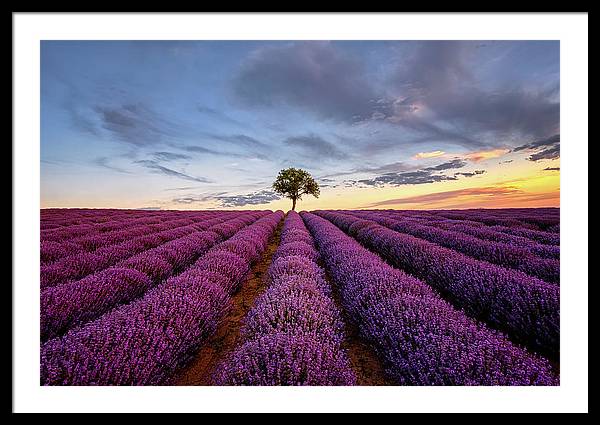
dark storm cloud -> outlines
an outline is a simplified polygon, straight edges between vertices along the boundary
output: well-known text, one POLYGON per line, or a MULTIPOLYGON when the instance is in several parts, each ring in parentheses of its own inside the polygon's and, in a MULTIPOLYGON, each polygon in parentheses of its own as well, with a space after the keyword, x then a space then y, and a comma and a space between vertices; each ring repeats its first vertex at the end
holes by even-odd
POLYGON ((237 99, 248 107, 271 107, 283 104, 295 106, 311 111, 322 118, 350 122, 364 120, 377 113, 387 116, 388 105, 377 103, 378 96, 365 76, 365 70, 360 61, 346 54, 328 42, 296 42, 288 44, 268 47, 257 50, 245 60, 233 81, 233 91, 237 99))
POLYGON ((193 176, 183 173, 177 171, 163 166, 157 162, 152 160, 139 160, 137 161, 133 161, 137 164, 141 165, 146 168, 150 169, 153 173, 160 174, 181 178, 187 180, 205 183, 212 183, 212 181, 206 178, 193 176))
POLYGON ((319 160, 328 158, 339 159, 345 159, 347 155, 333 144, 316 135, 308 135, 304 136, 298 136, 290 137, 284 140, 283 143, 288 146, 297 147, 304 151, 307 154, 314 157, 318 157, 319 160))
POLYGON ((177 137, 182 134, 182 127, 166 119, 149 107, 141 103, 131 103, 118 106, 97 106, 94 108, 100 119, 103 128, 107 130, 118 140, 139 147, 159 143, 171 138, 177 137))
POLYGON ((222 207, 239 207, 247 205, 255 205, 266 204, 272 201, 281 199, 281 196, 270 190, 263 190, 245 195, 221 196, 215 196, 214 198, 220 201, 222 207))
POLYGON ((516 147, 513 151, 517 152, 520 151, 534 151, 527 159, 534 162, 545 159, 556 159, 560 157, 560 134, 556 134, 547 138, 537 140, 533 142, 516 147))

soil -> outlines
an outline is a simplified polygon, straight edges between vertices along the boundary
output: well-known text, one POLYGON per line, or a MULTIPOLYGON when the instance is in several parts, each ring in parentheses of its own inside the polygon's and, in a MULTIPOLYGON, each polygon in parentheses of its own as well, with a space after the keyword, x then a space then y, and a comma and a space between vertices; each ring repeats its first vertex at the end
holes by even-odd
MULTIPOLYGON (((270 284, 267 273, 268 268, 271 264, 272 258, 280 243, 280 235, 283 224, 283 219, 272 236, 260 262, 254 265, 241 289, 231 298, 232 307, 227 317, 207 343, 197 352, 193 360, 173 379, 174 385, 185 386, 204 386, 213 385, 212 377, 216 369, 241 342, 240 333, 245 317, 254 304, 256 299, 270 284)), ((386 377, 383 366, 373 348, 361 339, 357 327, 350 321, 346 311, 342 308, 336 286, 332 284, 334 300, 342 313, 345 324, 346 337, 342 346, 347 350, 352 368, 357 378, 357 385, 370 386, 396 385, 386 377)))
POLYGON ((398 385, 386 376, 383 365, 373 348, 360 337, 358 328, 351 320, 348 313, 341 304, 341 297, 337 287, 327 275, 327 279, 332 289, 332 297, 342 315, 345 327, 345 338, 343 342, 342 347, 346 349, 350 360, 351 367, 354 372, 357 379, 357 385, 364 386, 383 386, 398 385))
POLYGON ((254 304, 255 300, 269 285, 267 271, 271 263, 272 257, 279 245, 281 231, 283 224, 282 220, 271 237, 261 260, 253 266, 248 276, 238 292, 232 297, 231 302, 232 307, 229 314, 214 334, 199 351, 187 367, 182 370, 174 380, 174 385, 189 386, 205 386, 213 384, 211 378, 216 368, 238 345, 241 341, 240 336, 240 330, 243 325, 243 320, 254 304))

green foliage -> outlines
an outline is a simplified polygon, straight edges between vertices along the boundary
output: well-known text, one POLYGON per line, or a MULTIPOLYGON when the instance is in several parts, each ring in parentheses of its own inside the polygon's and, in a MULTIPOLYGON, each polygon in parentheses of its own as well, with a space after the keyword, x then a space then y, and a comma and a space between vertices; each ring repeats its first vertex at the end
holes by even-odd
POLYGON ((312 195, 318 198, 320 193, 319 185, 307 171, 291 167, 280 171, 272 187, 274 191, 285 197, 292 199, 293 204, 292 208, 294 211, 297 200, 301 200, 303 195, 312 195))

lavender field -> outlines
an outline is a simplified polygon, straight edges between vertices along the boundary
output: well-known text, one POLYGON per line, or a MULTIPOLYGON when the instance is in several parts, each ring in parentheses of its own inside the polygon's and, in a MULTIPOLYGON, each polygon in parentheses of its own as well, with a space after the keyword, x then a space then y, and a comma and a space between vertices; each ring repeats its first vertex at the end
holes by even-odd
POLYGON ((42 385, 535 385, 559 385, 560 223, 558 208, 525 208, 521 209, 424 210, 319 210, 308 212, 203 210, 199 211, 160 211, 93 209, 41 209, 40 381, 42 385))

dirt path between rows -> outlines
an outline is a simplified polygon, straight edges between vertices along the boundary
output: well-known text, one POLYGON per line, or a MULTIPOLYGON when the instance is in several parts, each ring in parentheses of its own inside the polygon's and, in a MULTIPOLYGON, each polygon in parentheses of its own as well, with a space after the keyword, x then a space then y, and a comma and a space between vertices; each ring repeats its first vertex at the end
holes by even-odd
POLYGON ((343 307, 341 303, 341 296, 337 287, 326 272, 326 277, 332 289, 332 297, 342 315, 345 327, 345 337, 342 346, 347 351, 351 366, 357 379, 357 385, 364 386, 383 386, 398 385, 386 376, 382 363, 373 348, 360 337, 358 328, 351 320, 348 313, 343 307))
POLYGON ((231 299, 232 309, 216 332, 200 350, 187 367, 182 370, 174 380, 174 385, 189 386, 197 385, 204 386, 213 384, 211 378, 216 368, 233 350, 240 342, 240 330, 243 324, 243 320, 254 304, 255 300, 269 285, 267 274, 272 258, 280 243, 280 236, 284 220, 281 220, 270 240, 261 260, 253 266, 248 277, 242 287, 231 299))

